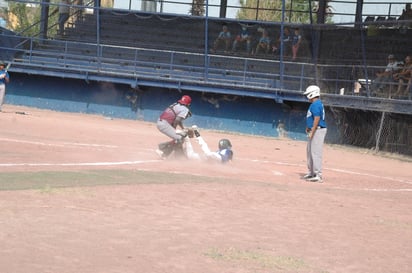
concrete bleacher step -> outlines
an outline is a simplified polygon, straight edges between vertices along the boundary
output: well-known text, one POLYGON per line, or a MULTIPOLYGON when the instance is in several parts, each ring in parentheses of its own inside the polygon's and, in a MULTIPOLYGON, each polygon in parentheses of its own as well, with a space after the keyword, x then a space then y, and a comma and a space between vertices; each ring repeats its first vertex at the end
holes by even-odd
MULTIPOLYGON (((100 43, 122 46, 149 48, 203 53, 205 46, 204 32, 205 28, 204 20, 200 18, 142 13, 137 13, 114 10, 101 10, 100 15, 100 43)), ((355 33, 348 28, 332 28, 323 31, 322 37, 328 37, 328 43, 322 43, 319 51, 320 59, 330 62, 335 61, 342 64, 358 64, 363 53, 360 32, 355 33)), ((376 47, 377 42, 365 32, 365 50, 372 60, 390 52, 400 52, 396 55, 404 55, 409 48, 410 39, 408 35, 393 36, 396 31, 392 29, 379 29, 379 33, 386 36, 390 34, 394 37, 386 42, 378 37, 380 45, 376 47), (403 37, 406 39, 403 44, 403 37)), ((81 22, 75 24, 73 29, 67 29, 68 40, 96 41, 97 16, 93 14, 87 14, 81 22)), ((208 35, 209 49, 212 45, 214 40, 221 29, 223 21, 219 20, 209 20, 208 25, 208 35)), ((310 59, 312 53, 310 47, 310 34, 306 33, 305 37, 307 41, 305 47, 300 50, 301 55, 300 60, 310 59)), ((228 20, 227 24, 234 37, 240 28, 240 22, 228 20)), ((256 38, 260 37, 257 24, 249 24, 250 30, 256 38)), ((274 59, 271 55, 255 56, 260 59, 274 59)), ((268 26, 270 33, 275 35, 276 31, 273 26, 268 26)), ((243 54, 234 54, 240 56, 243 54)))
MULTIPOLYGON (((164 19, 160 16, 139 17, 134 14, 130 14, 114 12, 105 12, 100 15, 100 38, 102 42, 115 45, 138 46, 147 46, 161 49, 180 49, 188 51, 192 48, 197 52, 204 48, 204 27, 203 23, 192 24, 193 19, 172 19, 173 27, 171 27, 171 19, 164 19), (180 30, 183 34, 191 33, 180 39, 175 30, 180 30), (156 28, 153 27, 155 24, 156 28)), ((84 17, 84 22, 76 25, 77 35, 74 30, 69 31, 68 36, 73 39, 77 38, 89 40, 96 37, 96 17, 90 16, 84 17)))

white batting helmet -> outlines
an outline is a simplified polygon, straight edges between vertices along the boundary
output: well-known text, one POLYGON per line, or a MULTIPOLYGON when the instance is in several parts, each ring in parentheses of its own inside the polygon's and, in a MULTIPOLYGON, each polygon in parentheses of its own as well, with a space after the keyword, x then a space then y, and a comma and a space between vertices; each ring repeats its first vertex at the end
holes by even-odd
POLYGON ((306 90, 303 94, 304 95, 309 99, 316 98, 314 97, 319 97, 320 95, 320 88, 318 86, 314 85, 309 85, 311 86, 308 86, 306 90))

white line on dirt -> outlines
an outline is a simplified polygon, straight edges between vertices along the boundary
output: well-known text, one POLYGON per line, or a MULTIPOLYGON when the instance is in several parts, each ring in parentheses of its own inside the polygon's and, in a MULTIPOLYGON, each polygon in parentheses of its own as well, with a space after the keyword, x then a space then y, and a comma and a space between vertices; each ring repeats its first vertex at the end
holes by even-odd
POLYGON ((412 185, 412 181, 405 180, 403 179, 399 179, 391 177, 384 176, 358 172, 346 170, 340 169, 330 168, 326 168, 326 169, 337 172, 345 173, 355 175, 359 175, 368 176, 370 177, 384 179, 397 182, 408 184, 412 185))
POLYGON ((404 188, 392 189, 384 188, 380 189, 376 188, 362 188, 358 189, 352 188, 334 187, 332 188, 337 190, 352 191, 362 191, 379 192, 412 192, 412 189, 404 188))
POLYGON ((35 145, 48 146, 56 146, 60 147, 71 146, 76 146, 95 147, 114 148, 118 148, 118 146, 112 145, 95 144, 89 143, 79 143, 67 142, 63 142, 59 144, 47 143, 34 141, 20 140, 5 138, 0 138, 0 141, 14 142, 18 143, 22 143, 35 145))
POLYGON ((0 167, 7 167, 26 166, 111 166, 126 165, 130 165, 141 164, 159 162, 163 160, 146 160, 144 161, 133 161, 111 162, 96 162, 74 163, 4 163, 0 164, 0 167))
POLYGON ((368 191, 385 192, 412 192, 412 189, 369 189, 366 188, 362 190, 368 191))
MULTIPOLYGON (((391 177, 384 176, 371 174, 369 173, 364 173, 353 171, 341 169, 331 168, 323 168, 326 170, 334 171, 334 172, 350 174, 355 175, 360 175, 365 176, 382 179, 393 181, 401 183, 408 184, 412 185, 412 181, 405 180, 403 179, 399 179, 391 177)), ((256 162, 264 163, 268 163, 277 165, 298 166, 304 166, 303 164, 289 163, 282 162, 276 161, 263 160, 251 159, 240 159, 242 160, 256 162)))

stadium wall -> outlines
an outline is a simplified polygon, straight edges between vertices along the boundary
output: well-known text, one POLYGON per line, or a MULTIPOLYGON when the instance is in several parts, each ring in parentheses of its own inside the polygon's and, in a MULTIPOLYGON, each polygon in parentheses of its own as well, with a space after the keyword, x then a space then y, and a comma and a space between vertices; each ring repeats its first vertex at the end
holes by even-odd
MULTIPOLYGON (((142 87, 133 90, 130 86, 103 82, 87 82, 80 80, 38 76, 14 73, 11 77, 12 81, 7 87, 6 103, 59 111, 98 114, 112 118, 120 118, 142 120, 154 123, 164 108, 178 99, 185 93, 193 98, 192 107, 193 116, 185 122, 189 125, 195 124, 202 128, 223 131, 237 132, 247 134, 274 137, 287 137, 298 140, 305 140, 306 136, 304 132, 306 110, 309 104, 292 102, 277 103, 273 100, 248 97, 222 95, 206 93, 142 87)), ((332 132, 336 131, 331 129, 328 138, 329 142, 339 142, 339 137, 332 132)))
MULTIPOLYGON (((250 97, 227 95, 144 87, 133 89, 128 85, 115 84, 106 82, 88 82, 80 80, 12 73, 12 82, 7 86, 6 103, 65 112, 75 112, 101 115, 110 118, 118 118, 140 120, 155 123, 158 117, 165 107, 179 99, 185 93, 193 98, 192 107, 193 116, 184 123, 188 126, 195 124, 202 128, 230 132, 271 137, 283 137, 303 141, 307 139, 304 132, 306 112, 309 104, 289 101, 278 103, 273 100, 250 97)), ((328 128, 328 132, 325 142, 331 144, 347 145, 400 154, 412 155, 412 116, 379 112, 365 111, 361 109, 353 109, 325 106, 328 128)))

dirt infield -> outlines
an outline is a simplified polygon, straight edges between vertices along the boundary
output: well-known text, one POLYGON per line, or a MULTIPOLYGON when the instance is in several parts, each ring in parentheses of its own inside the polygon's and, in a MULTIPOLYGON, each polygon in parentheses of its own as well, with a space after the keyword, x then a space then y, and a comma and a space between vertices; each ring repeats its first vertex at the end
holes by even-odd
POLYGON ((373 273, 410 272, 412 265, 412 161, 379 156, 365 150, 326 145, 324 152, 324 183, 308 183, 299 178, 305 171, 305 142, 225 133, 203 130, 202 135, 212 147, 222 137, 229 137, 234 147, 235 160, 227 165, 181 160, 160 160, 154 151, 158 143, 166 139, 151 122, 111 119, 100 116, 57 112, 6 105, 0 117, 0 273, 44 273, 48 272, 71 273, 126 273, 130 272, 177 273, 217 273, 286 272, 323 273, 330 272, 373 273))

